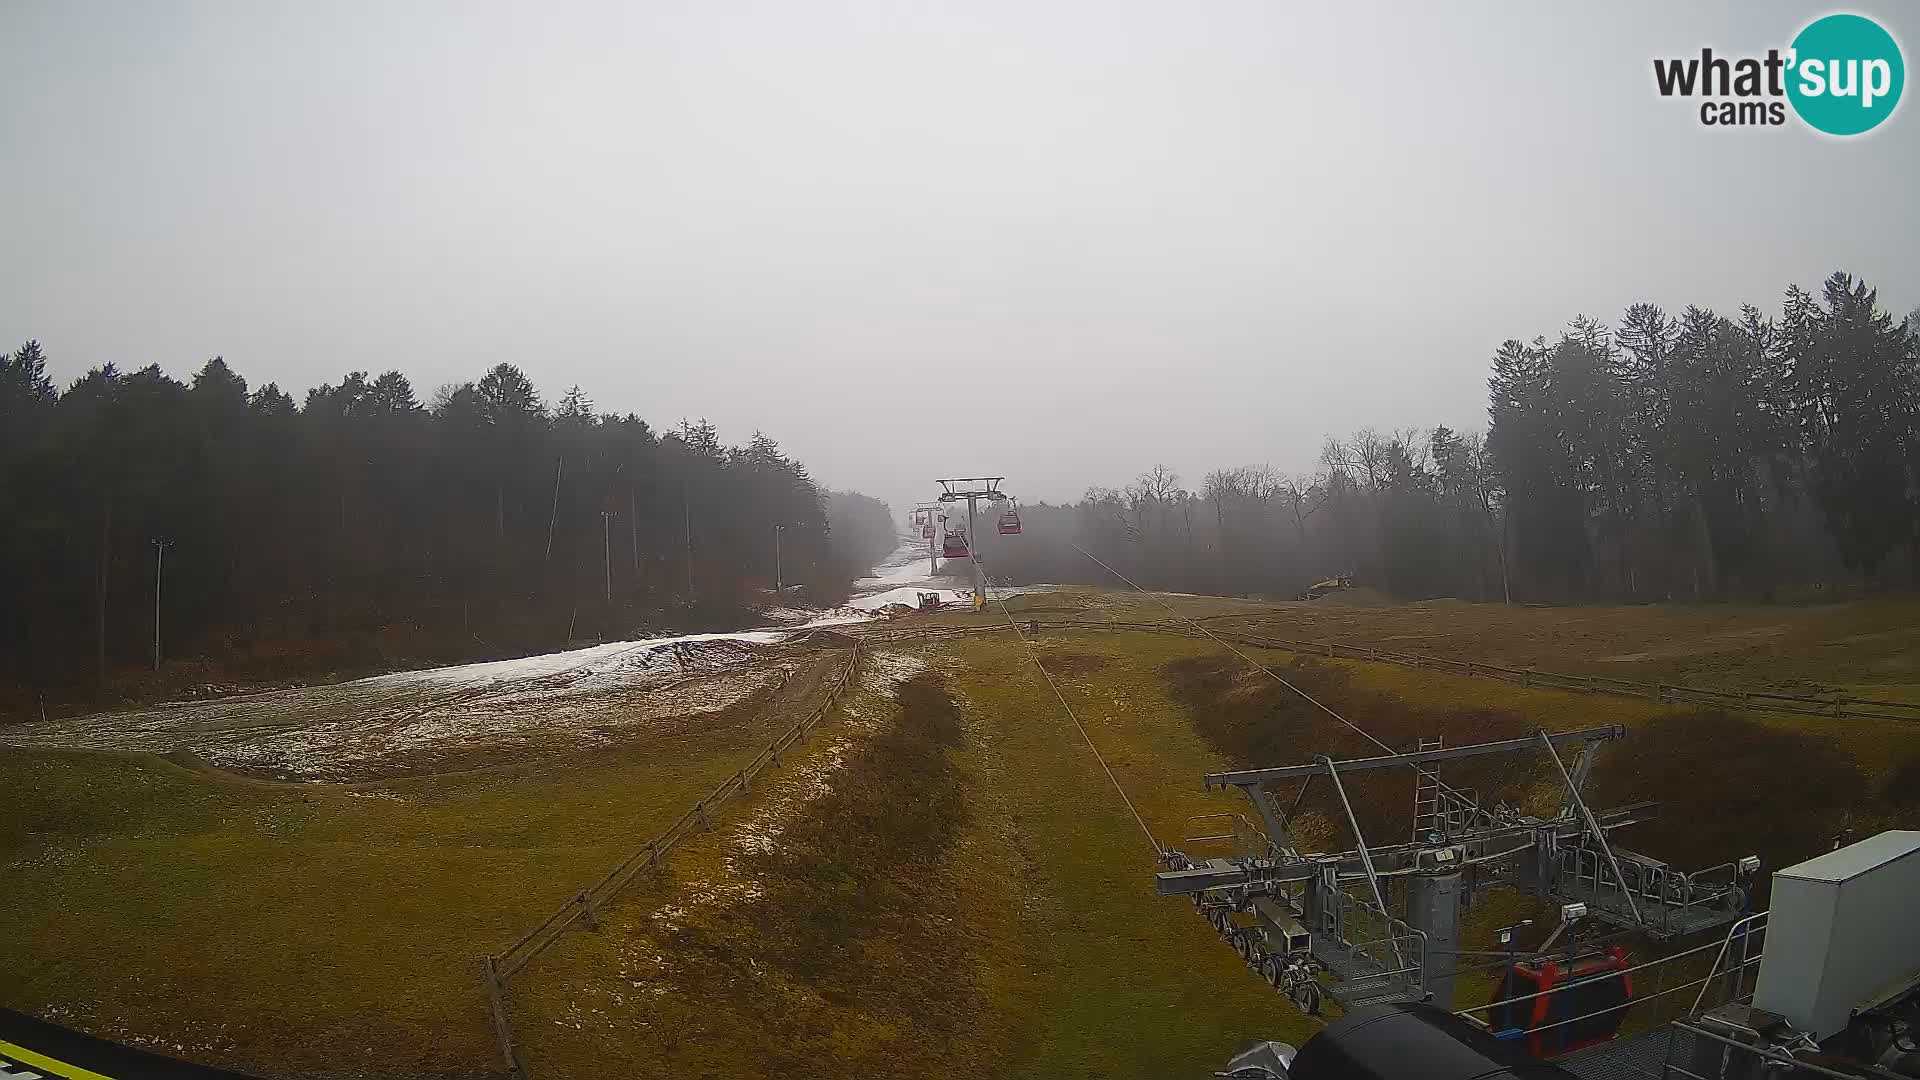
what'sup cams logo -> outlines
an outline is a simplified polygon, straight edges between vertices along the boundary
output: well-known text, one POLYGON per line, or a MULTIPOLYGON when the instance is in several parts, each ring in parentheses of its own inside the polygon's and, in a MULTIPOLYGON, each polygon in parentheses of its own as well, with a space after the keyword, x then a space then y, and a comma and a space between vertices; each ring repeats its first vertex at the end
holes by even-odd
POLYGON ((1801 29, 1787 49, 1769 49, 1764 57, 1724 57, 1705 47, 1697 57, 1656 58, 1653 63, 1656 87, 1662 97, 1699 98, 1699 122, 1708 127, 1785 125, 1788 106, 1808 127, 1831 136, 1861 135, 1883 124, 1898 106, 1904 85, 1904 64, 1899 46, 1891 34, 1874 20, 1855 14, 1832 14, 1816 20, 1801 29))

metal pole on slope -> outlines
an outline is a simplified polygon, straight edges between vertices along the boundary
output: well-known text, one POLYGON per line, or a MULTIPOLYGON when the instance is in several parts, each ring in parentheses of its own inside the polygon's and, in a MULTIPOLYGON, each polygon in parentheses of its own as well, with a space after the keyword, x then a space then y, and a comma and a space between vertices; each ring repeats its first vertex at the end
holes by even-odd
MULTIPOLYGON (((984 606, 986 595, 984 585, 983 571, 977 558, 970 558, 974 581, 974 607, 978 609, 984 606)), ((968 513, 967 532, 969 551, 973 551, 979 540, 975 517, 976 497, 970 494, 967 498, 968 513)))
POLYGON ((606 601, 609 607, 611 606, 611 566, 610 543, 610 513, 603 510, 603 546, 605 569, 605 589, 606 601))
POLYGON ((549 527, 543 558, 543 566, 550 562, 551 550, 557 517, 557 503, 564 461, 564 454, 559 454, 556 461, 556 475, 551 503, 549 527))
POLYGON ((683 508, 685 532, 685 550, 688 599, 692 600, 695 590, 690 505, 690 501, 683 492, 683 508))
POLYGON ((776 524, 774 528, 775 586, 776 593, 783 591, 782 569, 781 562, 781 540, 785 526, 776 524))
POLYGON ((157 538, 152 541, 156 551, 156 573, 155 582, 153 667, 156 672, 161 668, 161 605, 163 554, 170 542, 157 538))

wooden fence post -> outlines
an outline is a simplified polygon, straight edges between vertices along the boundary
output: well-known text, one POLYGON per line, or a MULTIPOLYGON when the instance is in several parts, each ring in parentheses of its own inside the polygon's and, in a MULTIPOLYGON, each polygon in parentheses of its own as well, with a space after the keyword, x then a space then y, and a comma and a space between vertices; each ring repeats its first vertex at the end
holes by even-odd
POLYGON ((483 958, 483 979, 488 993, 497 1042, 504 1068, 516 1080, 523 1080, 524 1076, 514 1050, 510 1020, 505 1006, 503 988, 497 973, 494 956, 488 955, 483 958))

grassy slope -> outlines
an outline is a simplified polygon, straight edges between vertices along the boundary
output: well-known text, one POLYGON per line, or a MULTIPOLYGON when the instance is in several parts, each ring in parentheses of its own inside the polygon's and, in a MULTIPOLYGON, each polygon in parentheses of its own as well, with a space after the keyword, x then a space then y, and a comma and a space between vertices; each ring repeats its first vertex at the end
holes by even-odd
MULTIPOLYGON (((1018 1021, 1020 1058, 1008 1075, 1142 1077, 1188 1074, 1218 1065, 1250 1038, 1303 1038, 1313 1028, 1248 971, 1183 900, 1154 896, 1152 849, 1016 640, 972 639, 941 647, 938 661, 984 728, 990 772, 1007 825, 1008 864, 999 871, 1020 883, 1019 959, 1026 969, 1007 971, 997 985, 998 1008, 1018 1021)), ((1203 646, 1171 637, 1078 635, 1042 646, 1062 690, 1155 836, 1175 842, 1190 834, 1189 816, 1233 807, 1223 797, 1203 794, 1198 778, 1222 763, 1197 737, 1166 693, 1157 671, 1169 659, 1203 650, 1203 646)))
POLYGON ((1894 688, 1894 696, 1920 701, 1910 692, 1920 689, 1920 598, 1893 596, 1849 603, 1813 606, 1658 605, 1537 608, 1439 601, 1387 606, 1349 606, 1336 601, 1279 605, 1268 613, 1231 622, 1280 636, 1348 640, 1408 651, 1430 651, 1521 666, 1632 679, 1786 689, 1894 688))
MULTIPOLYGON (((762 743, 767 732, 743 730, 502 772, 387 783, 353 796, 337 788, 296 791, 211 779, 151 759, 0 752, 0 863, 8 877, 8 934, 0 935, 0 1001, 113 1035, 186 1029, 188 1055, 278 1076, 450 1075, 488 1069, 494 1057, 473 962, 512 938, 698 796, 762 743)), ((966 823, 931 862, 870 862, 861 815, 885 811, 852 788, 816 826, 815 858, 880 880, 909 871, 932 883, 907 906, 926 915, 869 931, 878 945, 837 971, 808 1005, 819 1017, 796 1029, 811 1050, 861 1073, 934 1065, 956 1076, 1167 1075, 1214 1067, 1249 1037, 1302 1038, 1312 1029, 1239 963, 1182 901, 1154 897, 1147 843, 1015 639, 965 638, 924 648, 961 706, 967 738, 946 751, 960 780, 966 823), (946 1006, 972 1025, 961 1032, 913 1013, 908 997, 929 998, 928 970, 970 991, 946 1006), (892 1013, 871 1003, 890 986, 905 1003, 892 1013), (875 1058, 876 1048, 924 1045, 914 1055, 875 1058)), ((543 1076, 596 1076, 611 1059, 643 1071, 675 1052, 683 1072, 729 1075, 764 1059, 764 1015, 722 981, 650 1002, 629 994, 612 1029, 595 1030, 591 1015, 617 995, 635 958, 618 928, 675 903, 727 865, 726 828, 695 841, 666 880, 639 886, 609 919, 609 934, 571 934, 512 991, 528 1059, 543 1076), (680 1036, 695 1027, 711 1036, 697 1047, 680 1036)), ((1240 808, 1232 798, 1200 792, 1199 775, 1228 763, 1169 694, 1167 663, 1218 651, 1210 643, 1158 635, 1083 633, 1045 639, 1063 690, 1157 837, 1179 840, 1192 814, 1240 808)), ((1727 762, 1653 736, 1706 728, 1687 710, 1364 664, 1339 663, 1358 687, 1431 709, 1489 708, 1554 728, 1621 721, 1710 783, 1692 784, 1681 815, 1711 815, 1728 776, 1765 782, 1787 742, 1727 762)), ((1499 634, 1537 666, 1573 668, 1583 654, 1671 647, 1695 632, 1655 626, 1664 613, 1616 609, 1649 621, 1613 640, 1531 630, 1531 619, 1580 619, 1580 612, 1495 612, 1461 617, 1489 656, 1499 634)), ((1754 714, 1741 720, 1844 752, 1861 783, 1821 797, 1867 803, 1880 782, 1920 751, 1913 727, 1754 714)), ((1791 639, 1837 671, 1887 677, 1891 630, 1873 612, 1857 633, 1820 622, 1791 639)), ((1165 618, 1138 595, 1051 596, 1032 617, 1165 618)), ((1758 660, 1741 644, 1687 655, 1696 674, 1751 675, 1758 660)), ((723 905, 707 928, 751 962, 757 945, 722 933, 732 916, 723 905)), ((816 933, 800 907, 787 908, 788 923, 755 933, 816 933)), ((1735 621, 1717 641, 1776 640, 1735 621)), ((1246 604, 1181 597, 1174 604, 1197 613, 1246 604)), ((807 866, 769 870, 806 889, 807 866)), ((1271 631, 1350 636, 1328 625, 1271 631)), ((729 818, 778 796, 770 785, 729 818)), ((1417 637, 1427 616, 1413 610, 1404 624, 1417 637)))
MULTIPOLYGON (((536 1075, 567 1077, 662 1068, 693 1078, 768 1074, 980 1077, 1154 1077, 1205 1072, 1253 1037, 1303 1038, 1313 1029, 1226 950, 1185 901, 1154 896, 1152 849, 1016 641, 983 639, 921 647, 959 707, 964 735, 934 760, 886 737, 887 724, 914 724, 898 705, 863 689, 848 706, 854 714, 886 719, 862 741, 824 727, 820 744, 740 808, 747 821, 789 797, 788 785, 830 754, 843 762, 830 787, 785 825, 777 857, 743 855, 728 827, 700 837, 677 858, 667 880, 637 887, 608 916, 604 933, 570 935, 514 994, 515 1019, 536 1075), (910 828, 924 799, 951 829, 910 828)), ((1187 836, 1187 816, 1228 805, 1199 791, 1198 776, 1218 764, 1161 688, 1158 666, 1202 647, 1176 638, 1086 636, 1046 646, 1066 694, 1158 836, 1187 836)))
POLYGON ((835 721, 823 726, 792 762, 728 814, 728 821, 684 846, 662 878, 640 881, 606 914, 602 933, 569 935, 514 988, 513 1010, 529 1070, 535 1076, 672 1075, 692 1078, 766 1075, 999 1077, 1008 1055, 1005 1021, 984 1008, 982 958, 999 953, 1010 921, 1009 895, 980 857, 979 779, 969 738, 936 679, 922 676, 898 692, 865 679, 835 721), (753 851, 742 840, 774 832, 779 844, 753 851))
POLYGON ((6 882, 5 930, 0 936, 0 1003, 113 1037, 165 1036, 185 1056, 278 1077, 466 1075, 488 1068, 494 1056, 476 964, 480 954, 502 947, 680 813, 761 747, 773 731, 769 720, 717 732, 461 776, 399 780, 358 789, 280 787, 212 777, 153 758, 99 754, 0 752, 0 862, 6 882))
MULTIPOLYGON (((1443 599, 1407 604, 1369 604, 1349 601, 1339 594, 1317 602, 1261 602, 1228 598, 1076 588, 1017 596, 1008 604, 1021 618, 1175 622, 1179 617, 1238 616, 1213 625, 1290 638, 1340 641, 1559 671, 1621 678, 1796 691, 1849 689, 1920 702, 1920 596, 1896 595, 1838 604, 1810 605, 1655 604, 1610 606, 1542 607, 1472 604, 1443 599)), ((936 621, 983 623, 1003 621, 997 607, 984 614, 948 613, 936 621)))

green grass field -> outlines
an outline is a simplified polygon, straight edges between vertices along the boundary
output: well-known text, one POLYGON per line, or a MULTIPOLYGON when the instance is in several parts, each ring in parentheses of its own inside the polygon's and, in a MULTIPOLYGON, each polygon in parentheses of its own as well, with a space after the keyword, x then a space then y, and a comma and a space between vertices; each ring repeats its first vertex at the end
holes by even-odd
MULTIPOLYGON (((508 999, 531 1076, 816 1074, 969 1077, 1144 1077, 1204 1073, 1252 1038, 1304 1039, 1314 1027, 1248 971, 1184 901, 1153 895, 1153 848, 1019 640, 1005 634, 883 648, 929 665, 918 678, 897 657, 872 661, 907 682, 870 676, 803 748, 676 855, 665 875, 640 879, 590 931, 572 931, 511 985, 508 999)), ((476 964, 620 859, 755 752, 778 725, 766 717, 666 741, 477 773, 343 787, 251 784, 132 755, 0 752, 0 848, 10 900, 0 947, 0 1004, 269 1077, 478 1076, 497 1066, 476 964)), ((1920 725, 1699 710, 1258 649, 1256 655, 1395 746, 1442 730, 1451 742, 1611 722, 1630 726, 1594 777, 1596 802, 1659 798, 1666 808, 1629 845, 1688 866, 1758 851, 1772 867, 1821 851, 1834 833, 1920 825, 1920 725)), ((1041 634, 1034 647, 1152 835, 1172 845, 1219 827, 1192 818, 1245 807, 1200 785, 1202 773, 1237 763, 1290 763, 1363 745, 1212 642, 1170 635, 1089 630, 1041 634)), ((1690 640, 1689 677, 1737 683, 1770 669, 1783 681, 1860 684, 1910 694, 1888 607, 1867 604, 1854 633, 1829 609, 1721 613, 1640 609, 1560 612, 1583 627, 1552 631, 1552 609, 1471 611, 1442 639, 1427 609, 1410 611, 1400 631, 1424 648, 1573 670, 1597 656, 1671 651, 1690 640), (1806 654, 1767 664, 1783 639, 1806 654)), ((1140 595, 1068 593, 1022 598, 1017 618, 1129 621, 1168 616, 1140 595)), ((1313 627, 1269 621, 1327 616, 1324 637, 1387 643, 1392 610, 1317 608, 1255 618, 1267 632, 1311 636, 1313 627)), ((1386 779, 1365 788, 1367 829, 1403 829, 1409 798, 1386 779)), ((1521 800, 1552 793, 1528 773, 1479 779, 1521 800)), ((1346 846, 1346 828, 1324 810, 1305 819, 1310 840, 1346 846)), ((1467 933, 1480 936, 1521 908, 1498 900, 1473 911, 1467 933)), ((1174 597, 1193 615, 1256 605, 1174 597)))
POLYGON ((452 777, 399 780, 354 788, 278 786, 217 777, 157 758, 90 753, 0 752, 0 860, 7 881, 0 949, 0 1003, 115 1039, 158 1038, 172 1053, 274 1077, 463 1076, 489 1070, 495 1057, 477 965, 480 955, 506 945, 672 820, 770 740, 772 725, 754 722, 725 732, 452 777))

